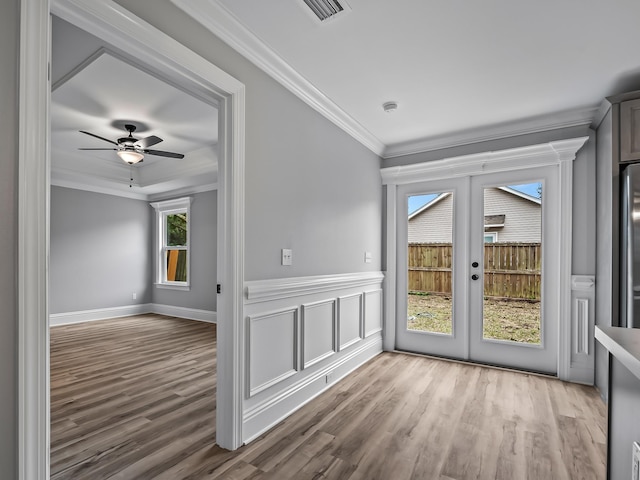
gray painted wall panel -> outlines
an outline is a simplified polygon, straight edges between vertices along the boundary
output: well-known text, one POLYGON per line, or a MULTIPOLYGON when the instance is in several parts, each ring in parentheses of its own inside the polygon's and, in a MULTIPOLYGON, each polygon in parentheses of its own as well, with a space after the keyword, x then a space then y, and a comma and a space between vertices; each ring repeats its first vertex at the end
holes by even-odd
POLYGON ((0 4, 0 91, 0 150, 0 223, 0 243, 4 259, 0 264, 0 345, 0 424, 0 477, 10 479, 17 478, 17 394, 17 303, 16 299, 17 259, 17 206, 18 112, 18 76, 19 12, 20 2, 16 0, 3 0, 0 4))
POLYGON ((636 441, 640 442, 640 410, 638 406, 640 402, 640 380, 636 377, 623 365, 616 359, 612 357, 611 373, 610 414, 609 455, 608 461, 609 469, 609 479, 614 480, 626 480, 631 478, 632 452, 632 443, 636 441))
MULTIPOLYGON (((596 325, 617 325, 617 319, 612 319, 612 312, 617 310, 617 306, 612 300, 614 247, 617 252, 617 245, 612 234, 613 230, 613 201, 614 195, 613 182, 612 151, 613 147, 612 130, 612 114, 610 110, 600 125, 597 132, 597 159, 596 170, 597 176, 596 195, 597 199, 596 220, 598 226, 597 233, 596 298, 596 325)), ((608 377, 609 373, 608 352, 596 341, 596 386, 601 390, 601 395, 606 399, 608 395, 608 377)))
POLYGON ((152 270, 150 244, 151 240, 152 210, 147 202, 91 192, 53 186, 51 190, 50 265, 50 314, 150 303, 152 299, 152 270), (131 299, 134 292, 138 295, 136 300, 131 299))
MULTIPOLYGON (((216 303, 217 251, 217 191, 210 191, 193 195, 193 201, 190 208, 191 220, 190 232, 191 236, 191 250, 190 273, 191 287, 190 291, 181 291, 153 288, 152 302, 160 304, 212 311, 216 311, 216 303)), ((149 206, 154 216, 153 224, 155 232, 155 211, 149 206)))
POLYGON ((245 215, 246 221, 245 280, 252 280, 379 270, 381 266, 381 198, 380 161, 378 157, 308 106, 181 11, 167 0, 118 0, 122 5, 198 53, 246 85, 246 186, 245 215), (293 265, 287 268, 280 265, 281 248, 293 248, 293 265), (364 264, 364 251, 372 251, 373 263, 364 264))

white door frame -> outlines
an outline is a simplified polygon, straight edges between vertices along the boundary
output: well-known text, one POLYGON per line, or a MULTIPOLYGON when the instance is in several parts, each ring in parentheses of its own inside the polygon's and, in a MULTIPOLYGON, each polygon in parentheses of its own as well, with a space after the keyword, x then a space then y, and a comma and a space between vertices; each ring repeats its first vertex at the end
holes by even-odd
POLYGON ((57 15, 120 49, 125 50, 162 73, 164 77, 219 102, 219 136, 220 148, 218 216, 218 281, 224 286, 217 305, 218 335, 217 443, 224 448, 233 449, 242 445, 243 338, 244 226, 244 170, 245 88, 243 84, 154 27, 145 22, 111 0, 21 0, 18 192, 19 200, 18 225, 19 244, 18 261, 18 471, 20 480, 40 480, 49 478, 50 405, 49 378, 49 321, 48 317, 50 129, 49 123, 50 87, 49 75, 51 42, 50 31, 50 13, 57 15))
POLYGON ((383 183, 386 187, 387 222, 386 235, 386 250, 387 266, 385 292, 385 315, 383 347, 387 350, 395 350, 396 313, 395 315, 397 264, 397 242, 396 238, 397 218, 397 186, 419 182, 477 175, 551 165, 559 165, 560 199, 559 207, 561 228, 559 233, 560 251, 560 265, 558 282, 560 294, 558 314, 558 379, 571 380, 571 364, 570 360, 571 346, 570 324, 571 316, 571 289, 572 213, 573 163, 579 150, 588 139, 588 136, 511 149, 448 158, 422 163, 380 169, 383 183))

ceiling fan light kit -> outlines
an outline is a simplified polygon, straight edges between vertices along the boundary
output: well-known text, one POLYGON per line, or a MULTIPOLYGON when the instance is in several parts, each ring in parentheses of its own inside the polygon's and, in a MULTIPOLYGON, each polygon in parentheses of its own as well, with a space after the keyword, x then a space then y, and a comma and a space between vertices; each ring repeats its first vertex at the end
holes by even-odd
POLYGON ((131 165, 141 162, 144 158, 143 154, 134 150, 123 149, 117 151, 117 155, 125 162, 131 165))
POLYGON ((124 124, 129 136, 118 138, 116 142, 95 134, 82 130, 79 132, 107 142, 112 144, 117 148, 80 148, 80 150, 114 150, 120 159, 130 165, 134 165, 144 160, 144 154, 180 159, 184 158, 183 154, 176 153, 157 150, 151 150, 147 148, 163 141, 162 139, 154 135, 141 139, 133 138, 133 133, 137 127, 132 124, 124 124))

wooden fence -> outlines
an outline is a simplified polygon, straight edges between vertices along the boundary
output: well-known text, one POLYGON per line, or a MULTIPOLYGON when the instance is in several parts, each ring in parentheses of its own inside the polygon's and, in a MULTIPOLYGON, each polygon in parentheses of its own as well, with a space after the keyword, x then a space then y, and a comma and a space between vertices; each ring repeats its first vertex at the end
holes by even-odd
MULTIPOLYGON (((484 249, 484 295, 488 297, 498 297, 528 299, 540 299, 541 287, 541 243, 486 243, 484 249)), ((450 294, 452 290, 452 244, 413 243, 408 245, 408 285, 410 291, 450 294)))

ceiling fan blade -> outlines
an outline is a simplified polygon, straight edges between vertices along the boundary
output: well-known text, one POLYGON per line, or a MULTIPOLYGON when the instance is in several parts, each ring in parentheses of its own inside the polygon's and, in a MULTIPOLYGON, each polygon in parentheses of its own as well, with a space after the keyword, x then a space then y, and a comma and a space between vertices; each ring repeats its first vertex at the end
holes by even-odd
POLYGON ((145 149, 149 147, 157 144, 163 141, 164 140, 156 136, 153 135, 140 140, 138 140, 135 144, 135 146, 137 146, 143 149, 145 149))
POLYGON ((155 150, 149 150, 145 149, 142 153, 153 155, 167 157, 180 159, 184 158, 184 155, 182 154, 170 152, 155 150))
POLYGON ((110 143, 115 145, 119 145, 117 143, 113 141, 97 135, 86 131, 80 131, 80 133, 83 133, 94 137, 110 143))
POLYGON ((77 148, 80 150, 85 150, 102 151, 116 151, 119 149, 113 148, 77 148))

